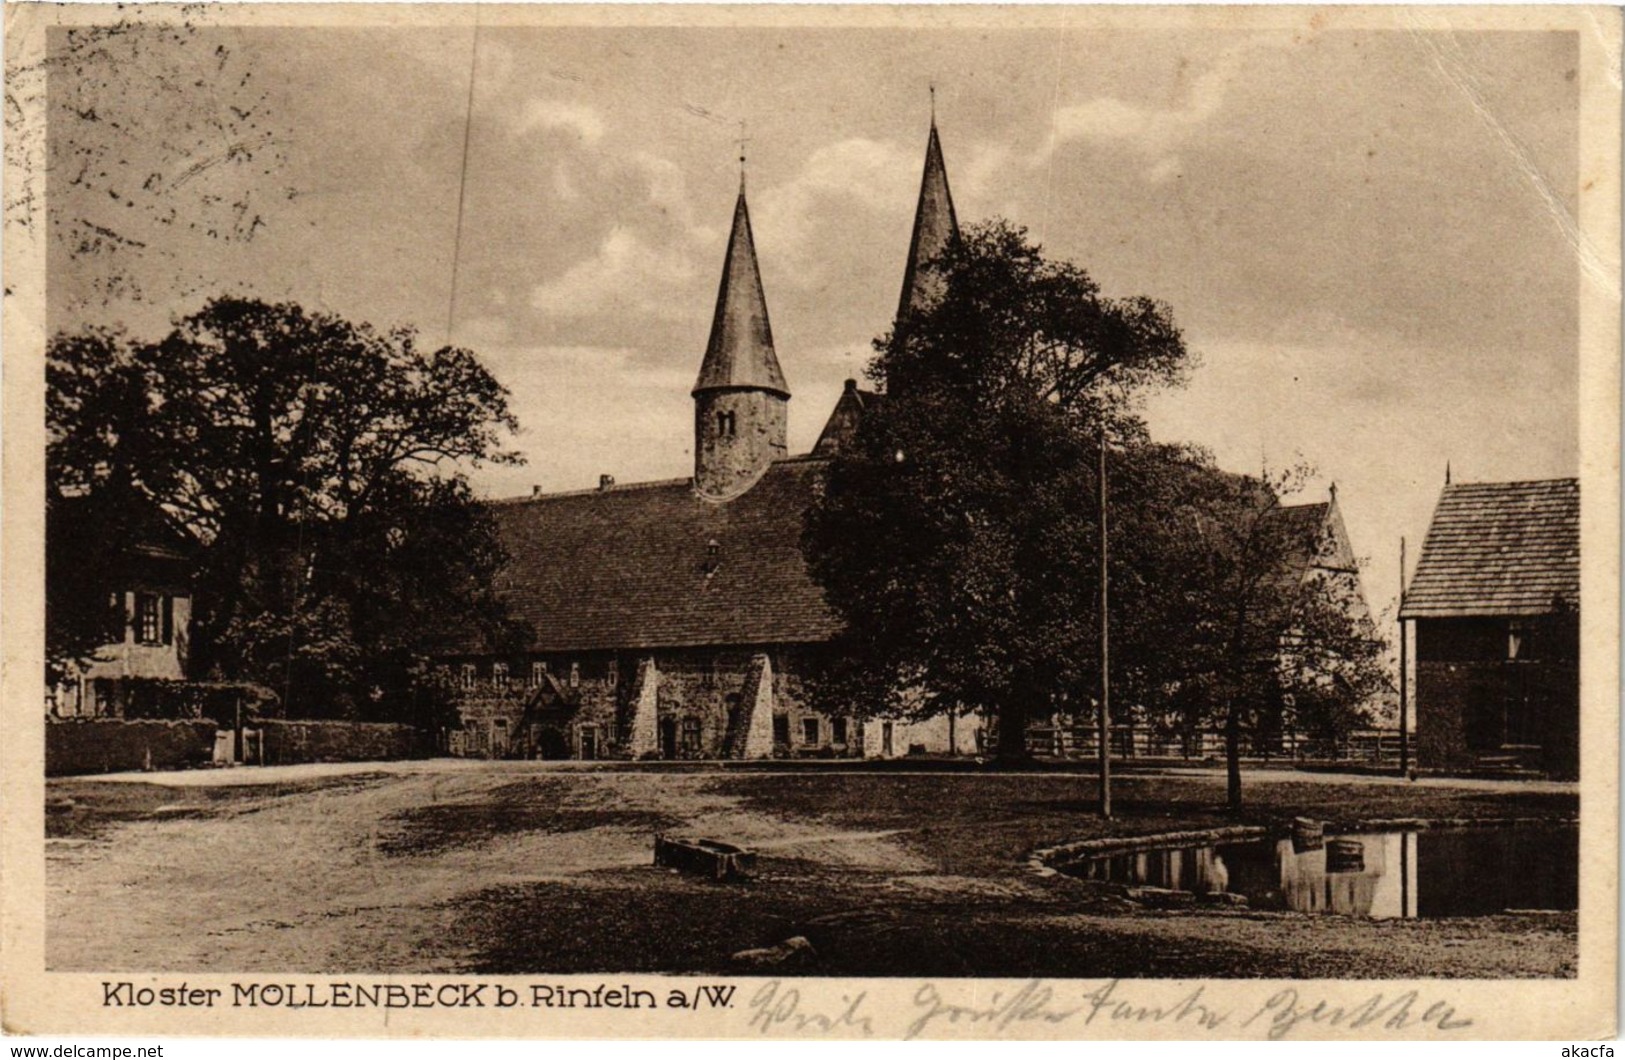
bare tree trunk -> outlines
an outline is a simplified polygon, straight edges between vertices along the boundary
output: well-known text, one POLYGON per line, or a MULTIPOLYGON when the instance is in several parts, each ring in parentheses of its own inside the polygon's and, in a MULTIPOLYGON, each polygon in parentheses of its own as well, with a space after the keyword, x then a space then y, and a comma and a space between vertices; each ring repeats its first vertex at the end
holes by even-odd
POLYGON ((1227 712, 1225 728, 1225 743, 1227 774, 1227 809, 1233 813, 1239 813, 1242 808, 1242 797, 1240 763, 1240 743, 1241 731, 1239 714, 1236 705, 1232 702, 1227 712))
POLYGON ((1026 738, 1027 710, 1025 702, 1012 701, 1001 704, 998 714, 999 726, 997 749, 997 759, 1002 763, 1011 763, 1024 761, 1029 757, 1026 738))

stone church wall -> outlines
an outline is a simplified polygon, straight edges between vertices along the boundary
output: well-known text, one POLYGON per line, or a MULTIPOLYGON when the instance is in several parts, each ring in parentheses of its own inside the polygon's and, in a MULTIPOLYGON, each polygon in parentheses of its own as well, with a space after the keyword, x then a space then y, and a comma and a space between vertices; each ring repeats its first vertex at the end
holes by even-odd
POLYGON ((749 724, 747 697, 753 668, 763 655, 771 672, 772 754, 776 757, 842 757, 862 754, 862 725, 854 719, 833 719, 807 706, 805 671, 811 655, 802 648, 672 650, 650 653, 585 653, 575 656, 527 657, 508 661, 505 678, 496 671, 491 657, 452 662, 452 674, 462 680, 460 707, 463 728, 451 732, 447 748, 452 755, 475 757, 663 758, 704 759, 745 756, 743 728, 749 724), (641 663, 653 658, 656 686, 652 753, 637 754, 632 747, 641 663), (535 663, 542 663, 576 704, 574 711, 525 710, 540 688, 535 663))
POLYGON ((758 390, 741 389, 704 392, 696 396, 695 441, 697 451, 695 488, 704 496, 715 498, 735 496, 753 484, 770 464, 787 456, 787 403, 784 397, 758 390))

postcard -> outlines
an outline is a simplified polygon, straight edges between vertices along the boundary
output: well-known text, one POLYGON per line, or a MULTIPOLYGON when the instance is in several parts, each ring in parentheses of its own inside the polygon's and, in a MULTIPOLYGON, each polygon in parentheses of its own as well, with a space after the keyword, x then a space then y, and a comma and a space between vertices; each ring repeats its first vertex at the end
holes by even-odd
POLYGON ((1617 1033, 1621 15, 1613 8, 12 4, 6 10, 4 473, 3 1022, 10 1033, 294 1037, 1593 1040, 1617 1033))

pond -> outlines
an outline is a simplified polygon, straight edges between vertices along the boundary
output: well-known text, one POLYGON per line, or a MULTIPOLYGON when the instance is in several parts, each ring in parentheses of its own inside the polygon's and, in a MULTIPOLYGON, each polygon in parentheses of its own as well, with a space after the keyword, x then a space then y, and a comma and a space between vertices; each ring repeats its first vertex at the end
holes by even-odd
POLYGON ((1299 849, 1290 838, 1129 851, 1082 860, 1060 870, 1078 878, 1129 885, 1168 888, 1203 894, 1226 892, 1246 896, 1250 908, 1350 915, 1377 919, 1492 915, 1509 910, 1575 910, 1578 896, 1578 829, 1559 827, 1462 828, 1329 833, 1318 849, 1299 849))

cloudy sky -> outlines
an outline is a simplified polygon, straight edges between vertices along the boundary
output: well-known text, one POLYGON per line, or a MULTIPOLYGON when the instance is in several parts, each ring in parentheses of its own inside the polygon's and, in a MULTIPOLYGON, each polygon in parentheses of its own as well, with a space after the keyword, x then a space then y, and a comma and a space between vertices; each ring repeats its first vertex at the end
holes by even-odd
POLYGON ((1418 547, 1449 460, 1458 482, 1577 474, 1577 40, 1573 33, 1310 31, 940 28, 911 28, 525 28, 217 29, 144 50, 140 76, 63 67, 51 131, 56 241, 50 261, 50 323, 57 328, 115 321, 146 335, 214 291, 241 290, 300 303, 474 347, 513 392, 529 466, 475 475, 486 495, 585 487, 607 472, 624 482, 686 475, 691 468, 689 392, 705 343, 738 174, 739 121, 747 122, 751 210, 778 353, 791 387, 791 448, 809 448, 846 377, 858 374, 897 300, 935 83, 939 126, 961 221, 1003 216, 1028 227, 1049 253, 1084 265, 1110 295, 1149 294, 1168 302, 1200 362, 1186 389, 1151 396, 1146 411, 1159 437, 1205 443, 1234 471, 1306 461, 1319 469, 1308 500, 1335 480, 1356 550, 1373 559, 1369 592, 1379 608, 1394 598, 1399 536, 1418 547), (118 233, 86 252, 83 222, 118 233), (138 191, 148 171, 166 174, 157 195, 138 191))

